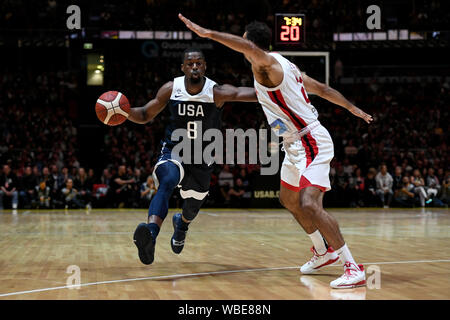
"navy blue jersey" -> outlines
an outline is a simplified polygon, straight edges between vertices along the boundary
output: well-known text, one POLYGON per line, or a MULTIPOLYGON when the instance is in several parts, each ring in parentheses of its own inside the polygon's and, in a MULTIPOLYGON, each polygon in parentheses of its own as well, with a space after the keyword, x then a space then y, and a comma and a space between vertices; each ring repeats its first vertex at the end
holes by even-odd
POLYGON ((170 122, 166 128, 165 135, 161 143, 167 148, 172 149, 174 145, 179 141, 172 141, 172 132, 177 129, 186 129, 187 138, 192 144, 192 150, 194 150, 193 145, 198 139, 203 148, 211 142, 202 142, 203 133, 207 130, 213 128, 220 129, 221 125, 222 110, 215 105, 214 100, 213 87, 218 84, 207 78, 201 92, 195 95, 190 95, 186 90, 184 81, 185 76, 174 78, 172 93, 167 106, 170 112, 170 122))

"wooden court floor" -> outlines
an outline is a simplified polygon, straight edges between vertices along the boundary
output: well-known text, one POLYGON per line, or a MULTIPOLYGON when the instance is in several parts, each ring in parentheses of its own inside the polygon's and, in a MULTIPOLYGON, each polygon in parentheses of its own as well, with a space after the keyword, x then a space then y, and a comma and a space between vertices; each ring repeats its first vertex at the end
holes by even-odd
POLYGON ((225 299, 430 299, 450 299, 450 213, 448 209, 329 209, 337 217, 344 237, 358 263, 363 263, 371 280, 370 287, 340 290, 331 289, 328 283, 342 274, 342 267, 334 266, 325 269, 314 275, 302 276, 297 267, 310 259, 310 240, 286 210, 256 210, 204 209, 190 227, 185 248, 181 255, 172 254, 169 241, 172 234, 171 217, 175 211, 171 210, 158 238, 154 263, 150 266, 142 265, 137 256, 137 250, 132 241, 132 235, 137 224, 146 220, 146 210, 36 211, 19 211, 15 213, 5 210, 0 215, 0 299, 225 299))

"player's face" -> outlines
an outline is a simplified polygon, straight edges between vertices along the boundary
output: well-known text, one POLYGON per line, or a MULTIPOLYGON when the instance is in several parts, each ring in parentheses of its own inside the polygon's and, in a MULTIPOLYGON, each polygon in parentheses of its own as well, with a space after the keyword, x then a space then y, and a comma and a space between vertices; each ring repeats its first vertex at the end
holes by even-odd
POLYGON ((181 68, 186 77, 193 82, 200 82, 203 77, 204 77, 206 69, 206 63, 204 59, 200 53, 194 52, 186 53, 184 61, 181 68))

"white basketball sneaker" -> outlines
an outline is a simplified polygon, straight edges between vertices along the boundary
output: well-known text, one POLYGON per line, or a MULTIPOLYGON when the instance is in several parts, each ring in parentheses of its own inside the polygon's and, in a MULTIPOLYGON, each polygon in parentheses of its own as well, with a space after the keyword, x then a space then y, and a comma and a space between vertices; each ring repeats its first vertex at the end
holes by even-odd
POLYGON ((354 263, 346 262, 344 265, 344 274, 340 277, 334 281, 330 282, 330 286, 335 289, 344 288, 352 288, 356 287, 365 286, 366 284, 365 274, 363 265, 359 264, 357 267, 354 263))
POLYGON ((319 255, 316 251, 314 247, 312 247, 311 250, 313 253, 313 257, 300 268, 301 273, 306 274, 310 274, 316 272, 323 267, 336 263, 339 259, 339 258, 338 254, 334 251, 332 247, 329 247, 325 253, 321 255, 319 255))

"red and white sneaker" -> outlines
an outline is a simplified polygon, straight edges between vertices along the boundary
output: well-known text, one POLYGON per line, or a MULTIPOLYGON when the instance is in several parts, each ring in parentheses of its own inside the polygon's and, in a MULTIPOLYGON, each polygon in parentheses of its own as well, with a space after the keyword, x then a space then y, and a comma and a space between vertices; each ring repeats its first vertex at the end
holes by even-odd
POLYGON ((310 248, 313 253, 313 257, 300 268, 301 273, 306 274, 310 274, 316 272, 323 267, 336 263, 339 259, 338 254, 332 249, 331 245, 324 254, 320 255, 317 253, 314 247, 310 248))
POLYGON ((352 288, 356 287, 365 286, 366 284, 365 274, 363 265, 359 264, 357 267, 354 263, 346 262, 344 265, 344 274, 340 277, 334 281, 330 282, 330 286, 335 289, 344 288, 352 288))

